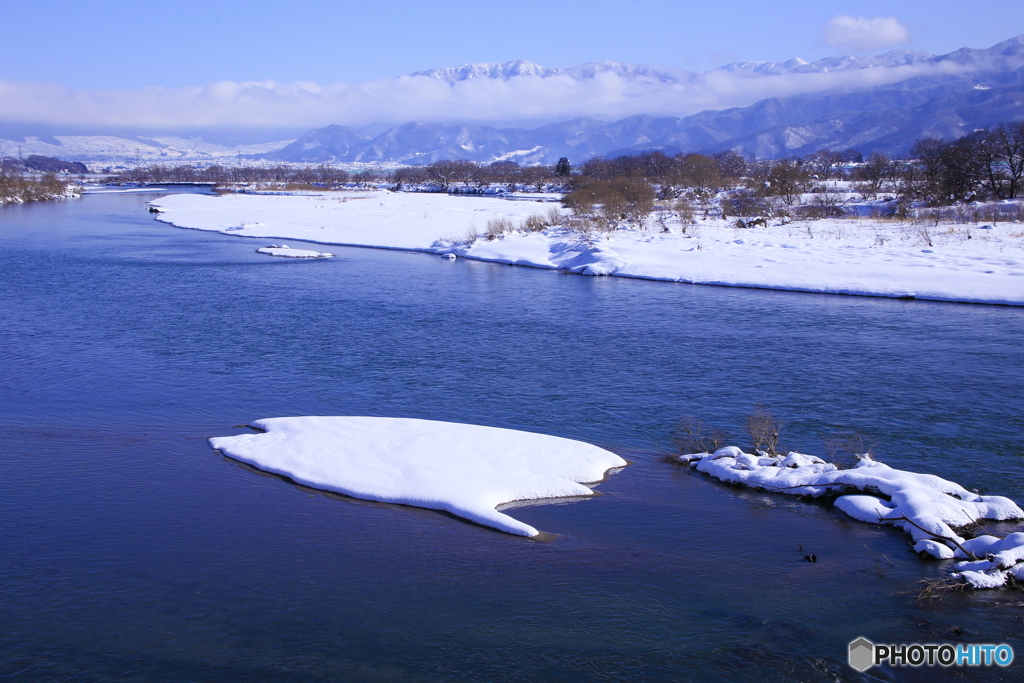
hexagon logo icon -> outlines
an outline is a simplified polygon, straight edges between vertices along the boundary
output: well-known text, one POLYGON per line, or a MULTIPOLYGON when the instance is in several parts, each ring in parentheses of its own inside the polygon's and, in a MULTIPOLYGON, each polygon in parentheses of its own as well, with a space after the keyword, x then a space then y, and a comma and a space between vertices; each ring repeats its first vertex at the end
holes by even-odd
POLYGON ((863 637, 859 638, 849 643, 848 663, 854 669, 860 672, 864 672, 874 664, 874 644, 863 637))

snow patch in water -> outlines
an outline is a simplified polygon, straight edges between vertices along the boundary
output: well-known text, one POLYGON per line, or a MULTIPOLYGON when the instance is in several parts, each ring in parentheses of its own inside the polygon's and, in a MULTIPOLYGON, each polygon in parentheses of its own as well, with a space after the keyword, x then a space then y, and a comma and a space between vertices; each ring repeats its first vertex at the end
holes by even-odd
POLYGON ((293 258, 331 258, 334 254, 323 252, 319 252, 312 250, 291 249, 288 245, 276 245, 272 244, 267 247, 256 249, 257 253, 267 254, 273 256, 293 258))
POLYGON ((584 442, 516 430, 418 419, 338 416, 309 416, 257 420, 249 425, 266 433, 210 438, 211 446, 232 458, 251 464, 262 470, 286 476, 303 485, 364 499, 442 510, 477 523, 522 536, 537 536, 538 530, 495 509, 500 505, 514 501, 589 496, 595 493, 583 483, 601 481, 609 470, 626 466, 626 461, 613 453, 584 442))

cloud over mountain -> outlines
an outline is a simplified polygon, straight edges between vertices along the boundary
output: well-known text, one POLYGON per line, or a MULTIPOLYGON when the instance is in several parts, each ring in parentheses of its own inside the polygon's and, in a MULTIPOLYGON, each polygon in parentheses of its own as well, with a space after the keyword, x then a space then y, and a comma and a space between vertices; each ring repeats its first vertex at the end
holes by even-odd
MULTIPOLYGON (((551 69, 523 61, 436 69, 398 77, 354 83, 221 82, 181 88, 109 89, 74 89, 55 83, 0 81, 0 121, 58 125, 157 129, 215 127, 314 127, 332 124, 361 125, 375 122, 394 123, 415 120, 479 122, 498 121, 527 123, 590 116, 617 118, 639 114, 682 116, 709 109, 746 106, 765 98, 872 87, 901 81, 916 76, 961 72, 979 65, 899 50, 876 57, 831 58, 810 64, 796 58, 785 62, 743 62, 699 73, 602 61, 568 69, 551 69)), ((881 34, 892 31, 883 24, 881 34)))

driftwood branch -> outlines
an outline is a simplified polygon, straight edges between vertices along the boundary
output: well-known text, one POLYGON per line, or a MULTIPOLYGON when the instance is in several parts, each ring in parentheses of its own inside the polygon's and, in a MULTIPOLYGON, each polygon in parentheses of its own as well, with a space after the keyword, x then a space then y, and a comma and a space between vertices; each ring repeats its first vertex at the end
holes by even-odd
POLYGON ((884 521, 886 522, 905 521, 935 538, 953 543, 961 552, 977 561, 983 559, 978 557, 972 552, 963 547, 959 542, 952 538, 941 535, 926 529, 904 515, 897 517, 885 517, 879 516, 880 522, 884 521))
POLYGON ((894 567, 893 563, 889 559, 886 555, 878 551, 874 551, 869 548, 864 544, 861 545, 870 552, 880 555, 889 565, 890 567, 894 567))
POLYGON ((826 484, 805 484, 783 487, 772 486, 767 484, 758 484, 758 486, 775 491, 779 491, 800 488, 808 488, 817 487, 821 488, 832 487, 845 487, 849 484, 841 483, 828 483, 826 484))

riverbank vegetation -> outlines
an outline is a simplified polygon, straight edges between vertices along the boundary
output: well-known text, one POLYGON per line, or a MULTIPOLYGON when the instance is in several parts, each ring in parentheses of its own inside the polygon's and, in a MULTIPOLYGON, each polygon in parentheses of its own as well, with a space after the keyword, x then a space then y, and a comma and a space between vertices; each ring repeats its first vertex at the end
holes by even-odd
POLYGON ((1016 202, 1024 190, 1024 122, 1014 122, 979 130, 956 140, 918 139, 907 159, 894 159, 875 153, 865 159, 854 150, 839 152, 824 150, 799 158, 749 161, 730 151, 714 155, 680 154, 670 158, 659 151, 612 159, 596 158, 584 163, 564 200, 565 205, 600 230, 619 223, 643 226, 644 220, 657 211, 674 213, 684 224, 696 214, 735 219, 736 228, 764 225, 768 219, 794 220, 876 217, 924 222, 974 223, 1024 220, 1024 206, 1016 202))
POLYGON ((82 194, 82 187, 74 180, 51 173, 45 173, 40 176, 8 171, 0 167, 0 204, 29 202, 77 197, 82 194))
POLYGON ((567 159, 552 166, 522 166, 515 162, 505 161, 483 164, 460 160, 444 160, 421 166, 411 166, 388 170, 368 168, 352 172, 329 164, 301 166, 278 165, 229 167, 214 165, 204 168, 186 164, 170 166, 155 165, 135 168, 110 176, 106 182, 114 184, 209 184, 225 191, 287 191, 343 189, 347 187, 372 187, 387 186, 397 191, 447 192, 454 194, 491 194, 501 192, 534 191, 566 191, 570 169, 567 159))

